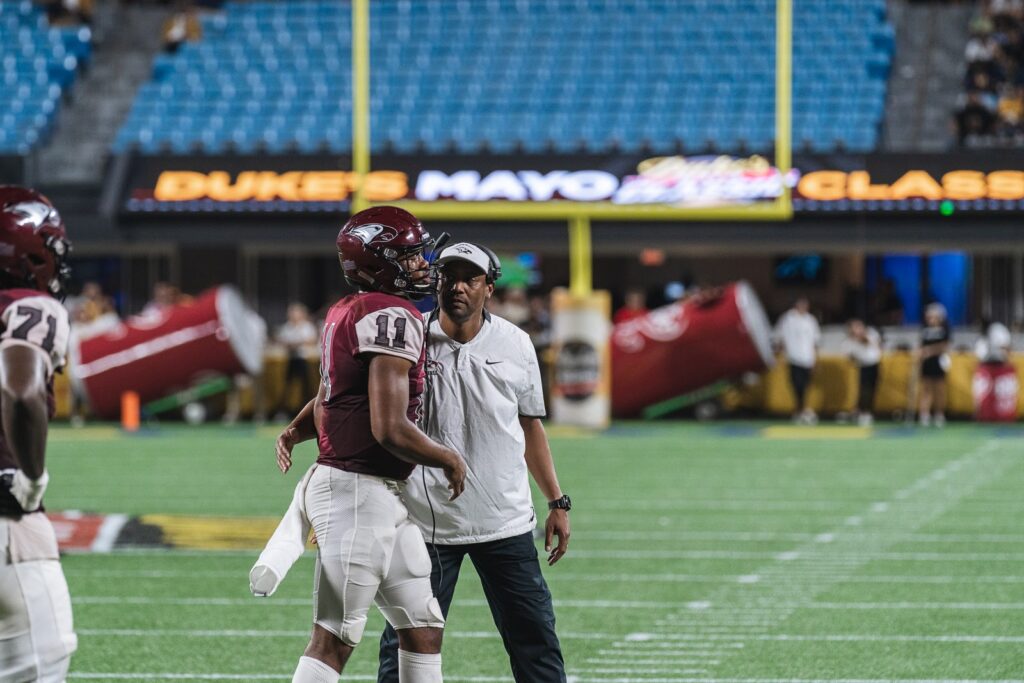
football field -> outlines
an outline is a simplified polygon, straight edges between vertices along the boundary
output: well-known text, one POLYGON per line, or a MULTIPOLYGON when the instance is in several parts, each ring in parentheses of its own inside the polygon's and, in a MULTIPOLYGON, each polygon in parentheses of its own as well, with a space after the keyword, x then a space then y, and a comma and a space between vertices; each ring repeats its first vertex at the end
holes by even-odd
MULTIPOLYGON (((851 427, 797 428, 760 422, 704 425, 620 423, 602 435, 553 432, 552 445, 562 486, 574 501, 571 551, 559 565, 544 570, 553 594, 569 679, 581 682, 750 682, 822 680, 1024 680, 1024 432, 1015 427, 950 426, 943 431, 881 426, 872 431, 851 427)), ((98 547, 112 551, 67 554, 63 561, 73 599, 79 646, 68 681, 289 681, 310 628, 312 555, 308 552, 272 598, 256 600, 248 592, 247 573, 313 453, 308 443, 297 452, 298 467, 285 477, 276 470, 272 451, 276 429, 167 427, 131 437, 107 427, 51 430, 49 508, 112 515, 98 547)), ((504 652, 471 565, 467 561, 446 630, 443 655, 446 681, 512 681, 504 652)), ((376 680, 376 641, 383 619, 372 609, 371 620, 342 680, 376 680)))

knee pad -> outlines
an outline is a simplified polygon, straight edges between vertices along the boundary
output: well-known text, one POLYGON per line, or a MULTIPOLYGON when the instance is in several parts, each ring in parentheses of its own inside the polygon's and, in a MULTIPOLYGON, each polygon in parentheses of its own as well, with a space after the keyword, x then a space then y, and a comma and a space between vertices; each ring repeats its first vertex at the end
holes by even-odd
POLYGON ((321 618, 315 618, 315 624, 334 634, 337 638, 350 647, 354 647, 358 645, 363 635, 367 620, 366 612, 364 611, 360 614, 347 613, 339 620, 329 620, 321 618))
POLYGON ((360 642, 364 632, 367 620, 367 616, 364 612, 361 616, 353 615, 347 615, 342 623, 340 639, 348 645, 354 647, 360 642))
POLYGON ((445 621, 438 602, 434 596, 430 580, 431 561, 419 530, 411 524, 406 524, 399 531, 396 540, 396 547, 388 573, 377 594, 376 603, 390 624, 396 629, 428 627, 443 628, 445 621))

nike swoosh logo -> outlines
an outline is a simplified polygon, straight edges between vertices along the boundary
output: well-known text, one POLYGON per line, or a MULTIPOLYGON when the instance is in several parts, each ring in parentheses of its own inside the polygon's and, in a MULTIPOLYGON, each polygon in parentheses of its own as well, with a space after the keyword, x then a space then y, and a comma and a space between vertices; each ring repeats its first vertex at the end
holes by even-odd
POLYGON ((497 364, 503 362, 502 360, 485 360, 485 363, 489 365, 493 364, 497 364))

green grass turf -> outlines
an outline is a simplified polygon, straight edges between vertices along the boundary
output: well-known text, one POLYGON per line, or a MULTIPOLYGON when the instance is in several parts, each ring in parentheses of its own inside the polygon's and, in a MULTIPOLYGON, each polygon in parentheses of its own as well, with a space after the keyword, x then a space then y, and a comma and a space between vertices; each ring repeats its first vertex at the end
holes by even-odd
MULTIPOLYGON (((1024 679, 1024 444, 1017 431, 965 426, 927 431, 884 429, 864 440, 762 439, 758 425, 623 424, 599 436, 552 437, 560 480, 575 502, 570 556, 545 572, 552 589, 569 673, 579 681, 668 681, 734 679, 1024 679)), ((64 557, 80 640, 69 680, 288 680, 309 630, 312 557, 303 557, 273 599, 249 598, 246 575, 259 549, 250 552, 130 551, 64 557)), ((273 430, 165 427, 155 432, 126 438, 109 429, 53 429, 49 453, 49 508, 136 514, 276 516, 284 510, 303 466, 284 477, 273 467, 273 430)), ((509 681, 508 664, 470 563, 465 564, 443 645, 446 681, 509 681)), ((383 621, 374 610, 361 648, 357 648, 346 673, 353 680, 370 680, 376 669, 376 639, 383 621)), ((308 444, 296 454, 299 464, 312 460, 308 444)))

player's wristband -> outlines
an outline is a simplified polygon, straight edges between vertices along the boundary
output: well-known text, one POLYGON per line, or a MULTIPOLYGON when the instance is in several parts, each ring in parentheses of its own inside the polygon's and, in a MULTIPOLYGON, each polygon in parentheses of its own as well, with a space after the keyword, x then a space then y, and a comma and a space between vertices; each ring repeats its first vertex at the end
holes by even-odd
POLYGON ((22 471, 18 470, 14 474, 11 483, 11 493, 26 513, 38 511, 41 507, 42 501, 49 479, 48 474, 45 470, 39 478, 34 480, 28 478, 22 471))
POLYGON ((561 498, 548 502, 548 506, 550 510, 561 509, 567 511, 571 510, 572 505, 570 497, 564 494, 561 498))

